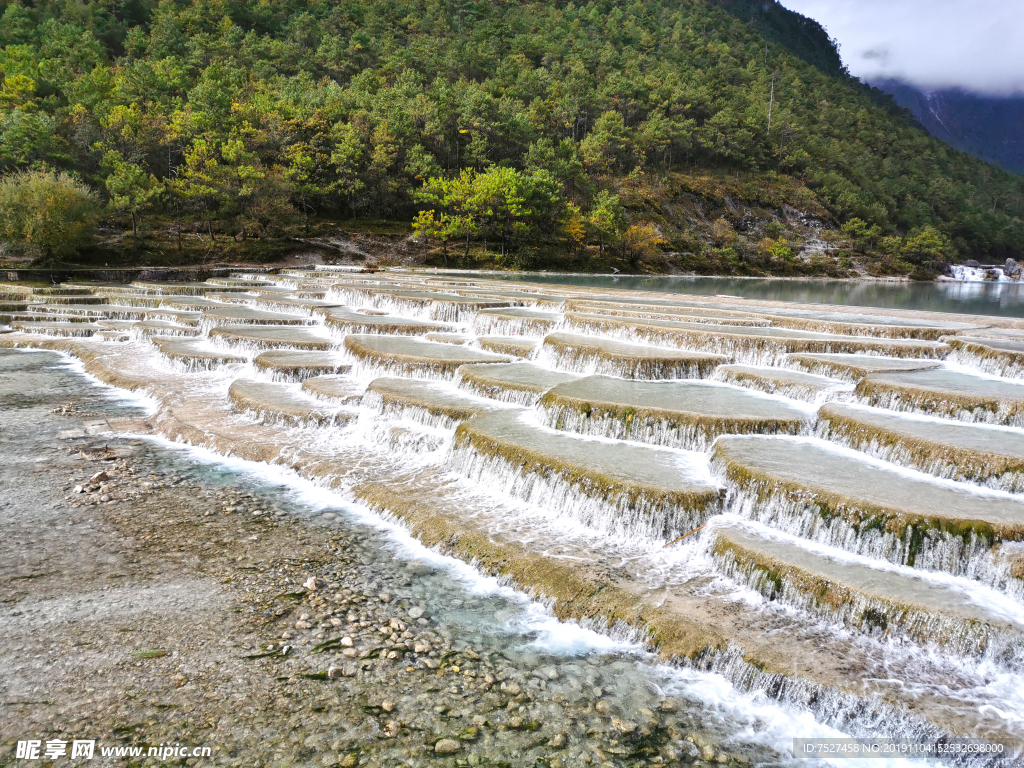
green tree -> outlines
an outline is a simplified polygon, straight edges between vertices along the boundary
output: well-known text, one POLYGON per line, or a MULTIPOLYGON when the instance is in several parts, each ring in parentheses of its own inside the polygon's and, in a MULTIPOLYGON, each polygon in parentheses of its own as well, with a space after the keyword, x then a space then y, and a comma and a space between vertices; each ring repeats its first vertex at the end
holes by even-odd
POLYGON ((912 232, 905 239, 902 250, 902 254, 913 263, 920 265, 929 265, 937 262, 941 263, 950 259, 954 254, 954 250, 948 238, 934 227, 929 225, 912 232))
POLYGON ((14 168, 30 166, 45 161, 58 161, 68 159, 61 147, 55 120, 47 113, 16 108, 6 111, 0 110, 0 168, 14 168))
POLYGON ((856 246, 864 250, 870 250, 875 247, 881 235, 881 228, 876 224, 869 224, 858 217, 854 217, 841 226, 841 232, 856 246))
POLYGON ((468 208, 477 214, 484 230, 500 238, 502 256, 506 256, 516 242, 532 238, 543 230, 552 231, 557 221, 556 216, 560 198, 557 192, 557 185, 546 171, 538 171, 532 174, 525 174, 511 168, 493 167, 473 176, 468 208))
POLYGON ((293 211, 288 201, 292 189, 280 169, 266 169, 256 153, 247 148, 240 138, 231 138, 221 142, 215 142, 204 139, 196 139, 185 153, 185 163, 173 187, 176 195, 195 209, 201 221, 207 222, 207 230, 212 242, 215 237, 212 222, 217 221, 233 222, 241 227, 236 237, 245 238, 250 227, 260 228, 289 217, 293 211))
POLYGON ((620 112, 612 110, 604 113, 597 119, 592 130, 581 143, 581 151, 584 162, 589 168, 598 173, 620 172, 627 167, 631 167, 632 140, 631 133, 625 124, 623 116, 620 112))
POLYGON ((110 207, 115 211, 129 214, 132 225, 133 237, 137 237, 139 216, 159 199, 165 189, 152 173, 148 173, 140 165, 126 161, 118 151, 110 151, 105 154, 102 165, 107 174, 104 183, 110 199, 110 207))
POLYGON ((446 212, 442 217, 432 211, 430 219, 421 219, 428 228, 441 226, 451 236, 465 236, 468 248, 471 237, 479 234, 500 240, 502 256, 506 256, 516 244, 536 237, 541 233, 554 231, 558 223, 559 207, 562 201, 558 193, 558 184, 544 171, 526 174, 511 168, 492 167, 483 172, 467 169, 454 178, 447 179, 439 177, 429 179, 417 193, 418 201, 441 208, 446 212))
POLYGON ((16 173, 0 179, 0 239, 37 256, 48 257, 64 257, 72 254, 92 240, 100 210, 97 197, 89 187, 66 173, 39 170, 16 173))
POLYGON ((444 213, 438 214, 434 209, 421 211, 417 214, 412 223, 414 238, 433 238, 439 240, 442 244, 444 260, 447 265, 448 244, 457 231, 453 224, 454 220, 451 215, 444 213))
POLYGON ((758 251, 762 256, 783 261, 788 261, 792 259, 793 252, 785 238, 781 236, 777 238, 762 238, 758 244, 758 251))
POLYGON ((597 241, 600 255, 603 255, 604 248, 618 242, 627 225, 625 213, 619 196, 602 189, 597 196, 587 218, 587 227, 589 232, 597 241))
POLYGON ((329 160, 337 177, 333 187, 343 194, 353 218, 360 207, 359 197, 366 187, 364 168, 366 153, 363 138, 357 128, 350 123, 338 123, 333 130, 335 144, 329 160))
POLYGON ((454 178, 430 177, 416 194, 417 201, 442 209, 440 214, 432 210, 418 214, 416 220, 423 228, 424 234, 440 239, 445 243, 445 255, 447 255, 446 241, 457 237, 465 239, 465 257, 469 257, 471 239, 479 233, 479 226, 477 222, 480 212, 477 207, 473 190, 476 174, 473 170, 467 169, 454 178))

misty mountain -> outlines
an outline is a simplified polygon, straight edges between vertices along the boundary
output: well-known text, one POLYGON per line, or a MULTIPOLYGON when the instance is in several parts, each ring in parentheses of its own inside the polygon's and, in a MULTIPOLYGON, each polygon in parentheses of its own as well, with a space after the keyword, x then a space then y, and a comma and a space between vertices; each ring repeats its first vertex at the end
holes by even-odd
POLYGON ((919 123, 933 136, 945 142, 954 148, 1015 173, 1024 175, 1024 96, 1010 97, 994 97, 971 93, 960 89, 925 91, 898 79, 887 79, 871 82, 873 86, 892 95, 900 106, 910 111, 919 123))

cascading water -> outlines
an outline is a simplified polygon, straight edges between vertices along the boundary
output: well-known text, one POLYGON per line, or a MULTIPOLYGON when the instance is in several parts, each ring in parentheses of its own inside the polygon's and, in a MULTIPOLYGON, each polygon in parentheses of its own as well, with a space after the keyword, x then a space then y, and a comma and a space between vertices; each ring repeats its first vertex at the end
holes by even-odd
POLYGON ((961 282, 984 282, 988 281, 1005 282, 1016 282, 1013 278, 1005 274, 1004 270, 999 267, 983 268, 960 265, 954 265, 950 267, 952 279, 961 282), (994 277, 991 273, 995 273, 994 277))
MULTIPOLYGON (((787 487, 741 457, 723 458, 720 434, 758 435, 822 445, 884 471, 893 484, 914 482, 962 497, 965 515, 974 496, 1024 504, 1011 468, 968 487, 950 459, 928 460, 925 452, 815 424, 819 405, 846 400, 863 374, 844 374, 847 381, 771 378, 771 371, 797 371, 789 355, 806 340, 811 352, 939 360, 951 351, 941 343, 871 336, 868 328, 854 338, 777 328, 761 315, 711 333, 708 319, 687 330, 648 307, 645 318, 569 314, 563 335, 555 312, 484 310, 510 291, 465 290, 410 275, 389 283, 389 278, 324 270, 259 277, 293 293, 243 294, 233 301, 152 308, 142 291, 111 291, 112 303, 146 310, 123 344, 100 341, 87 326, 68 349, 109 382, 145 381, 160 407, 154 422, 164 434, 221 453, 277 462, 415 531, 419 537, 550 598, 567 614, 627 626, 658 641, 686 675, 720 675, 737 690, 757 692, 812 715, 817 727, 852 734, 927 737, 976 731, 992 737, 1024 738, 1024 722, 1012 717, 978 718, 977 711, 1015 711, 1014 683, 1023 687, 1024 523, 1008 512, 988 520, 989 508, 937 526, 917 513, 857 497, 825 498, 816 488, 842 485, 840 476, 800 479, 801 449, 796 448, 787 487), (714 390, 721 410, 684 424, 646 417, 658 403, 574 401, 571 407, 544 394, 583 373, 637 380, 716 378, 687 396, 699 400, 714 390), (274 366, 252 363, 260 353, 286 341, 209 334, 212 329, 246 322, 303 330, 328 342, 331 364, 351 367, 317 387, 321 366, 281 358, 274 366), (389 332, 354 334, 328 322, 331 310, 288 303, 301 297, 345 303, 344 312, 436 323, 472 340, 462 347, 389 332), (549 339, 528 363, 484 354, 475 338, 499 332, 549 339), (370 384, 381 377, 420 381, 416 391, 394 393, 370 384), (912 702, 899 691, 917 675, 925 678, 912 702), (738 414, 752 402, 787 413, 738 414), (166 340, 140 323, 168 321, 166 340), (745 538, 726 539, 727 526, 744 526, 745 538), (959 688, 941 677, 955 667, 959 688), (671 538, 690 537, 664 550, 671 538)), ((883 392, 871 401, 883 409, 915 410, 943 424, 953 416, 938 393, 913 400, 883 392)), ((70 322, 6 334, 13 344, 45 346, 74 332, 70 322)), ((134 324, 132 313, 113 309, 109 318, 134 324)), ((531 300, 510 298, 505 306, 521 307, 531 300)), ((210 283, 211 295, 232 286, 210 283)), ((974 370, 964 355, 957 370, 974 370)), ((628 291, 613 298, 628 305, 628 291)))

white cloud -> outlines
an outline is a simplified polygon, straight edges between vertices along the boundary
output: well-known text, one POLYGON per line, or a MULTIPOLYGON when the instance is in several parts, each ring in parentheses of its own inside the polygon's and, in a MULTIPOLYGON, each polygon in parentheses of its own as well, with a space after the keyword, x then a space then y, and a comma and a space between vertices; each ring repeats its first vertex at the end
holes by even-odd
POLYGON ((818 21, 840 42, 842 59, 853 75, 865 79, 885 77, 900 78, 926 89, 953 87, 997 95, 1024 93, 1024 0, 779 0, 788 8, 818 21))

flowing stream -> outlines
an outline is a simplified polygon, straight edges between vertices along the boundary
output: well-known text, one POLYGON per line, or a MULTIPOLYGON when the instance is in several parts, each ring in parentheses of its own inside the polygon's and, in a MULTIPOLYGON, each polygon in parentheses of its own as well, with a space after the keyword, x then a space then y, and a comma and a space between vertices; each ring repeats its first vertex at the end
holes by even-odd
MULTIPOLYGON (((365 275, 326 269, 234 278, 199 285, 69 286, 8 301, 6 347, 57 349, 64 357, 22 351, 0 352, 4 405, 22 407, 51 389, 89 393, 124 422, 124 434, 146 437, 151 460, 164 471, 213 485, 244 485, 312 523, 358 530, 383 582, 407 580, 411 561, 430 565, 399 588, 423 603, 450 637, 495 649, 523 676, 550 669, 540 698, 607 698, 624 718, 639 718, 669 695, 680 700, 679 716, 715 748, 691 759, 769 765, 809 763, 791 755, 793 737, 977 738, 1002 741, 1020 755, 1024 723, 1024 497, 1017 493, 1024 382, 983 372, 991 361, 1017 354, 986 340, 1024 338, 1023 308, 1009 301, 974 315, 947 295, 912 313, 865 293, 847 297, 878 309, 822 308, 726 296, 702 283, 680 287, 581 279, 518 285, 467 275, 365 275), (952 357, 957 335, 974 340, 952 357)), ((54 436, 42 427, 27 444, 4 442, 10 474, 54 436)), ((807 289, 785 280, 787 299, 807 300, 807 289)), ((954 764, 1010 764, 968 756, 954 764)))

